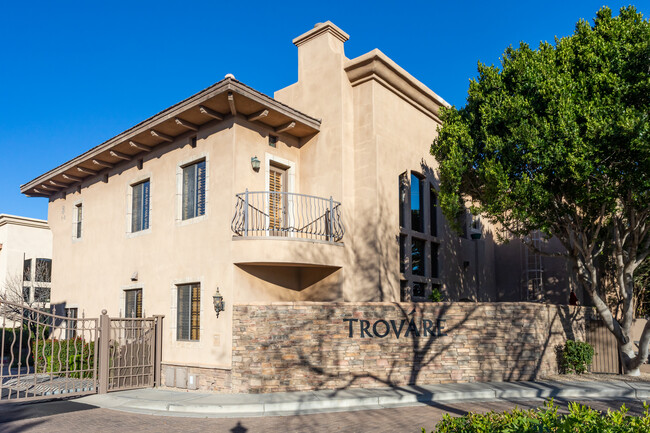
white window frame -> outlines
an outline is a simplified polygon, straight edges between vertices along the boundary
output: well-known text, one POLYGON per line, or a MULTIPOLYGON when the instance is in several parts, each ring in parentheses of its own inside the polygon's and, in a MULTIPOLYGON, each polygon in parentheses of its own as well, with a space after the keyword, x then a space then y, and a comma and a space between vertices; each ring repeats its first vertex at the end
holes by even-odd
POLYGON ((73 203, 73 214, 72 221, 73 219, 72 228, 72 242, 74 243, 82 241, 84 236, 84 222, 85 208, 84 204, 83 199, 79 199, 73 203), (81 236, 77 238, 77 233, 78 213, 78 209, 77 211, 78 206, 82 206, 82 221, 81 236))
POLYGON ((205 309, 206 303, 204 278, 190 278, 177 279, 172 281, 171 292, 170 312, 171 318, 171 324, 170 329, 172 333, 172 342, 179 347, 192 347, 202 342, 205 335, 205 322, 207 317, 205 309), (199 340, 177 340, 177 332, 178 322, 177 313, 178 305, 177 307, 178 286, 181 285, 194 284, 192 283, 200 285, 200 307, 199 312, 200 316, 199 336, 199 340))
POLYGON ((141 284, 124 285, 120 287, 120 304, 119 302, 120 308, 119 307, 120 317, 126 317, 126 311, 122 311, 125 309, 126 295, 126 291, 138 289, 142 290, 142 311, 143 317, 146 317, 145 298, 144 293, 145 295, 145 285, 140 283, 141 284))
POLYGON ((205 152, 206 153, 198 153, 178 163, 176 167, 176 216, 175 221, 177 226, 183 226, 200 222, 208 218, 209 210, 209 189, 210 182, 209 153, 205 152), (205 189, 205 211, 203 215, 198 216, 184 220, 182 219, 183 207, 183 169, 188 166, 202 161, 205 161, 206 170, 205 189))

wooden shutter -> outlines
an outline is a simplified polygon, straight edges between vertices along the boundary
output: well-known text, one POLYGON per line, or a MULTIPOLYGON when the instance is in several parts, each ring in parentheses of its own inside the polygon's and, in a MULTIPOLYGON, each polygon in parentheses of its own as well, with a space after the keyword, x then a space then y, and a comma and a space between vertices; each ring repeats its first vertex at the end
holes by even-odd
POLYGON ((142 229, 144 230, 149 228, 149 218, 150 196, 150 183, 151 182, 147 181, 143 183, 143 193, 142 202, 143 202, 142 206, 143 210, 142 221, 142 229))
POLYGON ((282 183, 282 172, 272 169, 269 172, 269 225, 270 230, 280 230, 281 225, 282 183))
POLYGON ((191 288, 191 324, 190 340, 199 340, 200 335, 200 286, 196 285, 191 288))
POLYGON ((205 203, 206 163, 204 160, 196 164, 197 170, 196 177, 197 181, 196 192, 197 197, 196 200, 196 216, 205 215, 205 203))

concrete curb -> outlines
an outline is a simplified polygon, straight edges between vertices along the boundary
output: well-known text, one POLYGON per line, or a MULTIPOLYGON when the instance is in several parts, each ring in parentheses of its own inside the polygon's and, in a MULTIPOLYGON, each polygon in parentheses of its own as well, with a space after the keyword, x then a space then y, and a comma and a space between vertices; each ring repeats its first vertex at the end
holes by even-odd
POLYGON ((650 382, 503 382, 454 384, 391 388, 338 390, 266 394, 204 394, 152 389, 127 391, 83 397, 75 401, 100 407, 122 411, 167 416, 231 418, 238 417, 281 416, 346 411, 367 410, 419 405, 431 405, 440 403, 501 400, 529 400, 555 398, 564 399, 637 399, 641 400, 650 399, 650 382))

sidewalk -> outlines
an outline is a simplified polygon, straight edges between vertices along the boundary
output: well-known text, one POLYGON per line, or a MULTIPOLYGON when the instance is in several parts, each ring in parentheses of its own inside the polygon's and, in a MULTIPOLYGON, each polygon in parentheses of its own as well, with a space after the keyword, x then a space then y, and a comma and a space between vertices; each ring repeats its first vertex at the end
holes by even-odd
POLYGON ((650 400, 650 383, 621 381, 611 382, 567 382, 542 381, 538 382, 505 382, 452 384, 387 388, 332 390, 262 394, 224 394, 188 392, 165 389, 143 389, 88 396, 74 400, 77 402, 114 410, 145 414, 169 416, 222 418, 310 414, 315 413, 380 409, 407 406, 475 401, 489 401, 497 399, 544 399, 548 398, 593 400, 600 399, 627 399, 650 400))

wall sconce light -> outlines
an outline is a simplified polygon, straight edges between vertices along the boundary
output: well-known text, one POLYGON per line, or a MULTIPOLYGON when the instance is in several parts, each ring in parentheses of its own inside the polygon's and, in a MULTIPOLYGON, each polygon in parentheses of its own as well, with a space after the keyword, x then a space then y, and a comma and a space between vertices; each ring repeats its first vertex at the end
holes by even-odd
POLYGON ((257 172, 260 170, 261 163, 257 156, 255 156, 251 158, 251 164, 254 171, 257 172))
POLYGON ((220 294, 218 286, 215 295, 213 295, 213 303, 215 311, 217 315, 217 317, 219 317, 219 313, 224 310, 225 302, 224 304, 223 296, 220 294))

